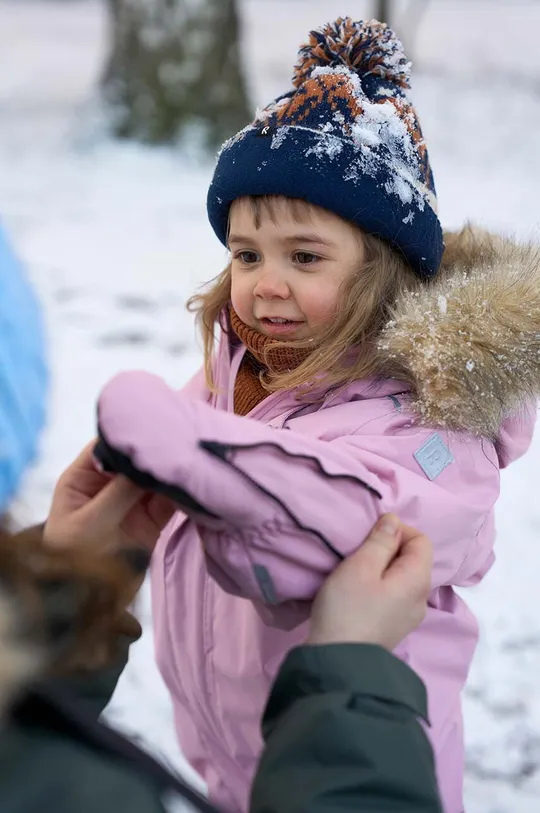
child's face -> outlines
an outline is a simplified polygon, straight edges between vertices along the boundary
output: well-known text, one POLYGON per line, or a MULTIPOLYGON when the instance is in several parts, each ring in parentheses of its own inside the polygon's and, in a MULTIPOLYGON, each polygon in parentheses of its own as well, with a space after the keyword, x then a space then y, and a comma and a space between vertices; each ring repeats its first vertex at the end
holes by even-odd
POLYGON ((289 340, 309 338, 332 320, 338 307, 340 291, 344 282, 361 269, 365 256, 365 251, 361 232, 341 218, 323 209, 313 206, 305 206, 305 218, 295 217, 286 198, 277 198, 273 205, 271 215, 265 207, 261 207, 259 229, 256 225, 253 209, 249 199, 243 198, 233 202, 230 213, 229 244, 232 259, 231 294, 233 307, 244 323, 266 335, 289 340))

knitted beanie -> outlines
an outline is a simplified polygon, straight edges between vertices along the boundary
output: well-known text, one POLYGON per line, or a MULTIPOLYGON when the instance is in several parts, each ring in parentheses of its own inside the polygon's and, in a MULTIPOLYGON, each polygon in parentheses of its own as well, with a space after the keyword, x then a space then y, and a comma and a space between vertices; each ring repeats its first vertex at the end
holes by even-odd
POLYGON ((44 354, 41 314, 36 299, 23 271, 7 241, 0 225, 0 516, 7 509, 9 502, 16 492, 23 474, 36 455, 39 436, 44 422, 47 384, 47 376, 44 354))
POLYGON ((385 24, 340 18, 311 33, 308 43, 301 47, 290 90, 257 114, 255 121, 225 143, 221 149, 207 199, 208 218, 219 239, 226 245, 230 204, 241 196, 281 195, 304 200, 324 208, 359 226, 363 231, 381 237, 402 253, 419 276, 432 277, 438 272, 443 250, 442 230, 437 216, 434 182, 419 122, 409 97, 409 66, 399 40, 385 24))

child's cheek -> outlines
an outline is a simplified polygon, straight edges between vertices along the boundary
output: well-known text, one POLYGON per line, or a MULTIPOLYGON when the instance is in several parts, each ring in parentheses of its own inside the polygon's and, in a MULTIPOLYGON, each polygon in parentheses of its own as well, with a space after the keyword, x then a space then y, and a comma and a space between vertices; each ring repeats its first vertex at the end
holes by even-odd
POLYGON ((337 291, 332 288, 315 292, 308 298, 306 298, 305 304, 302 309, 307 318, 310 325, 320 327, 327 325, 334 317, 337 309, 337 291))
POLYGON ((233 280, 231 288, 231 301, 234 309, 238 315, 245 323, 250 324, 253 314, 253 295, 250 287, 246 285, 241 285, 233 280))

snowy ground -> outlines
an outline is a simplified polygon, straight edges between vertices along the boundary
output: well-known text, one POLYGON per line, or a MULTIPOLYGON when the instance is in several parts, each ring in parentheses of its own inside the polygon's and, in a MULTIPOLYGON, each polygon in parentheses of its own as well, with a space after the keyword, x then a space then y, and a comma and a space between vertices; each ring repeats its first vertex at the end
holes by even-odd
MULTIPOLYGON (((44 516, 55 478, 93 432, 95 397, 104 381, 121 368, 148 368, 180 385, 201 360, 190 319, 182 305, 193 288, 222 268, 224 253, 206 224, 204 202, 210 167, 190 164, 186 157, 172 152, 111 143, 102 138, 91 117, 91 96, 102 59, 106 33, 103 7, 95 0, 0 0, 0 212, 28 265, 47 312, 54 377, 50 421, 40 465, 30 478, 18 510, 27 521, 44 516)), ((469 218, 499 230, 540 238, 539 184, 540 62, 537 40, 540 23, 540 3, 511 2, 456 1, 432 0, 414 45, 419 66, 414 88, 435 170, 443 223, 454 227, 469 218)), ((540 579, 540 501, 536 493, 540 434, 530 453, 505 474, 499 509, 498 563, 483 585, 467 594, 482 623, 482 639, 465 699, 469 766, 468 813, 526 813, 538 810, 540 790, 540 610, 534 599, 540 579)), ((254 95, 259 103, 285 88, 297 45, 309 28, 341 13, 362 16, 370 4, 350 0, 245 0, 245 44, 254 95)), ((125 674, 110 711, 111 719, 136 735, 172 763, 187 770, 175 748, 168 700, 153 663, 151 637, 148 628, 125 674)), ((141 614, 148 623, 148 595, 141 597, 141 614)))

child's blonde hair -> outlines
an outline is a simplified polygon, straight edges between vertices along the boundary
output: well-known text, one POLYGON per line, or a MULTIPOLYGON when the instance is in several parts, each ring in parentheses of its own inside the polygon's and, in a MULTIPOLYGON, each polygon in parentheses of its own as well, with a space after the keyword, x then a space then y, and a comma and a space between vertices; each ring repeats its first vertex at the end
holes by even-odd
MULTIPOLYGON (((403 257, 378 237, 358 231, 362 236, 365 252, 365 260, 362 266, 344 285, 335 317, 330 324, 314 337, 300 341, 272 341, 265 350, 269 369, 260 375, 262 383, 269 392, 285 389, 309 388, 315 381, 326 388, 342 386, 351 382, 376 375, 378 371, 376 340, 389 315, 389 310, 404 290, 415 290, 422 284, 403 257), (272 350, 279 348, 306 349, 306 358, 293 369, 285 371, 272 370, 272 350), (358 353, 353 356, 346 351, 358 347, 358 353)), ((231 299, 231 264, 209 284, 208 289, 188 299, 188 310, 195 313, 202 334, 206 383, 215 392, 213 369, 216 324, 227 332, 228 324, 226 309, 231 299)), ((278 207, 286 205, 295 222, 304 222, 311 217, 312 205, 302 200, 273 196, 248 196, 247 200, 251 208, 256 228, 260 227, 263 212, 276 224, 278 207)))

